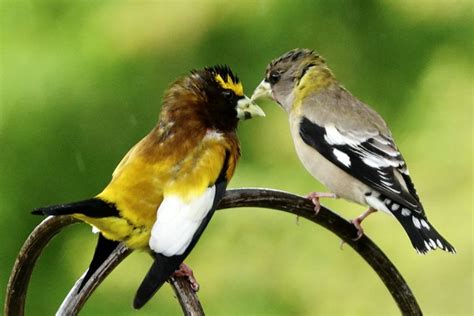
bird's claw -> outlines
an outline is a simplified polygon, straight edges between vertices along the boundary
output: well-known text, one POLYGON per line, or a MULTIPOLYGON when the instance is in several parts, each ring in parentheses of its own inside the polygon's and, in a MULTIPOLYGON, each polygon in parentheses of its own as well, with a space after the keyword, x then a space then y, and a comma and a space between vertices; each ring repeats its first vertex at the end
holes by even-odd
MULTIPOLYGON (((356 241, 358 240, 364 235, 364 231, 360 224, 360 222, 358 219, 350 220, 350 222, 354 225, 357 230, 357 237, 351 239, 354 241, 356 241)), ((346 243, 342 238, 339 246, 340 250, 343 250, 343 245, 346 243)))
POLYGON ((320 194, 317 192, 312 192, 305 197, 310 200, 313 203, 314 207, 314 212, 313 216, 317 216, 319 212, 321 207, 320 200, 320 194))
POLYGON ((361 223, 362 221, 358 218, 355 219, 350 221, 355 227, 357 230, 357 237, 352 239, 352 240, 356 241, 360 239, 364 234, 364 231, 361 225, 361 223))
POLYGON ((356 218, 350 221, 355 227, 357 230, 357 237, 352 240, 356 241, 358 240, 364 235, 364 231, 361 225, 362 221, 368 216, 372 213, 376 212, 377 210, 371 207, 369 207, 366 211, 356 218))
POLYGON ((175 277, 186 277, 188 280, 192 289, 196 292, 199 291, 200 286, 195 277, 194 276, 192 269, 187 265, 185 263, 181 263, 181 264, 178 269, 174 272, 172 276, 175 277))
POLYGON ((337 197, 334 193, 318 192, 311 192, 305 197, 308 199, 314 204, 314 216, 318 215, 319 212, 321 208, 320 199, 321 198, 337 198, 337 197))

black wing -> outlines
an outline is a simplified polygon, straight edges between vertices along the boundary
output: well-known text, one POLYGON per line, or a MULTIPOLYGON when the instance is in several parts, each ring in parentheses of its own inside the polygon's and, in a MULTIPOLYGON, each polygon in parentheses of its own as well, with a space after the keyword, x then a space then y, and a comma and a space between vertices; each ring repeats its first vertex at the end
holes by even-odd
POLYGON ((404 206, 423 214, 423 209, 411 180, 404 160, 391 138, 376 133, 361 135, 343 133, 333 126, 322 127, 303 117, 300 123, 299 133, 305 143, 315 149, 327 159, 360 181, 404 206))
POLYGON ((219 176, 214 185, 215 187, 215 194, 213 203, 211 208, 194 234, 189 245, 181 255, 168 256, 158 253, 153 254, 155 260, 137 291, 133 304, 134 308, 137 309, 141 308, 159 289, 168 279, 184 260, 194 247, 208 224, 214 213, 217 206, 225 194, 227 184, 227 180, 225 176, 228 166, 228 159, 229 155, 227 154, 219 176))
POLYGON ((93 198, 87 200, 66 204, 55 205, 36 209, 31 212, 32 214, 37 215, 51 215, 56 216, 61 215, 82 214, 86 216, 94 218, 113 217, 119 217, 119 212, 114 204, 106 202, 98 198, 93 198))

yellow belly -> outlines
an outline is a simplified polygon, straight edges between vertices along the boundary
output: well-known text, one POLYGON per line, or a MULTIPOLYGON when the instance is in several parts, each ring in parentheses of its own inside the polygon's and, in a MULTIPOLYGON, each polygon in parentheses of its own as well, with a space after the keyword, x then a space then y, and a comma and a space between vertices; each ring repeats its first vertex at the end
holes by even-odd
POLYGON ((120 217, 97 218, 93 218, 80 215, 75 216, 100 230, 107 239, 118 241, 123 241, 129 248, 136 249, 147 248, 152 226, 156 220, 157 210, 163 199, 162 185, 164 173, 155 171, 152 165, 147 164, 135 158, 135 161, 128 164, 126 168, 117 176, 111 182, 97 197, 103 200, 114 204, 118 210, 120 217))
POLYGON ((144 249, 148 247, 148 242, 150 238, 150 233, 151 229, 146 227, 141 227, 137 228, 133 226, 125 219, 116 217, 98 218, 93 218, 78 214, 73 216, 87 223, 101 231, 105 238, 116 241, 123 241, 130 249, 144 249))
MULTIPOLYGON (((156 152, 144 151, 143 146, 136 147, 130 151, 114 172, 112 180, 109 185, 96 197, 109 203, 113 203, 119 212, 119 217, 93 218, 82 215, 74 215, 78 218, 98 228, 107 239, 124 242, 127 246, 133 249, 147 248, 153 226, 156 221, 158 209, 162 202, 165 195, 179 196, 186 201, 201 195, 208 187, 214 183, 222 169, 229 146, 222 137, 212 136, 216 133, 210 133, 211 136, 202 138, 200 145, 187 145, 187 150, 183 150, 181 154, 177 154, 178 148, 170 146, 157 146, 153 147, 156 152), (167 148, 167 153, 160 153, 161 148, 167 148)), ((229 179, 235 167, 236 157, 229 159, 229 179)))

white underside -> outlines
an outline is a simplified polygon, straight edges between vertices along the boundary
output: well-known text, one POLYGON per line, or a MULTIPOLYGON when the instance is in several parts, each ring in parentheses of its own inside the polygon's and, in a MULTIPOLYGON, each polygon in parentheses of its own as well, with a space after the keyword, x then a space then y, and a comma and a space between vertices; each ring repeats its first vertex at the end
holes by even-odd
POLYGON ((394 216, 393 214, 387 207, 384 203, 384 202, 380 200, 378 196, 377 197, 373 195, 381 195, 373 190, 372 193, 370 196, 366 196, 365 198, 368 205, 373 208, 377 210, 381 211, 392 216, 394 216))
POLYGON ((150 248, 154 251, 168 256, 179 255, 183 254, 191 242, 194 235, 200 225, 210 210, 213 204, 215 195, 215 185, 205 191, 199 196, 187 202, 183 201, 179 196, 166 196, 157 211, 157 220, 153 226, 149 243, 150 248))
MULTIPOLYGON (((331 192, 336 194, 337 196, 363 205, 367 204, 364 193, 372 191, 369 187, 356 179, 328 160, 324 157, 316 150, 305 143, 299 134, 299 124, 300 118, 295 116, 295 118, 290 115, 290 126, 296 151, 300 160, 309 173, 328 188, 331 192)), ((346 163, 350 163, 350 161, 345 161, 346 163)))
MULTIPOLYGON (((290 126, 297 154, 307 170, 333 193, 340 197, 360 204, 369 206, 392 216, 394 215, 379 198, 380 193, 355 178, 325 158, 316 150, 304 142, 299 134, 299 123, 301 119, 298 115, 294 117, 290 114, 290 126)), ((326 129, 329 133, 326 140, 334 144, 351 144, 351 140, 338 133, 336 129, 330 127, 326 129)), ((351 163, 348 155, 343 152, 336 149, 333 152, 337 159, 343 164, 349 167, 351 163)))

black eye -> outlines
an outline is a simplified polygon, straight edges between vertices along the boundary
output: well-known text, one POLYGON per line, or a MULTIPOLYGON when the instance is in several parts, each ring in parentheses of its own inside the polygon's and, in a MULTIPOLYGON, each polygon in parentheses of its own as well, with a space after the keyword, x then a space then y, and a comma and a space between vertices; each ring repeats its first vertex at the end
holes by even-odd
POLYGON ((222 93, 223 97, 227 100, 232 100, 234 97, 234 92, 231 90, 224 90, 222 93))
POLYGON ((270 83, 270 84, 274 85, 275 84, 279 81, 281 76, 279 72, 275 71, 272 71, 269 76, 268 79, 270 83))

